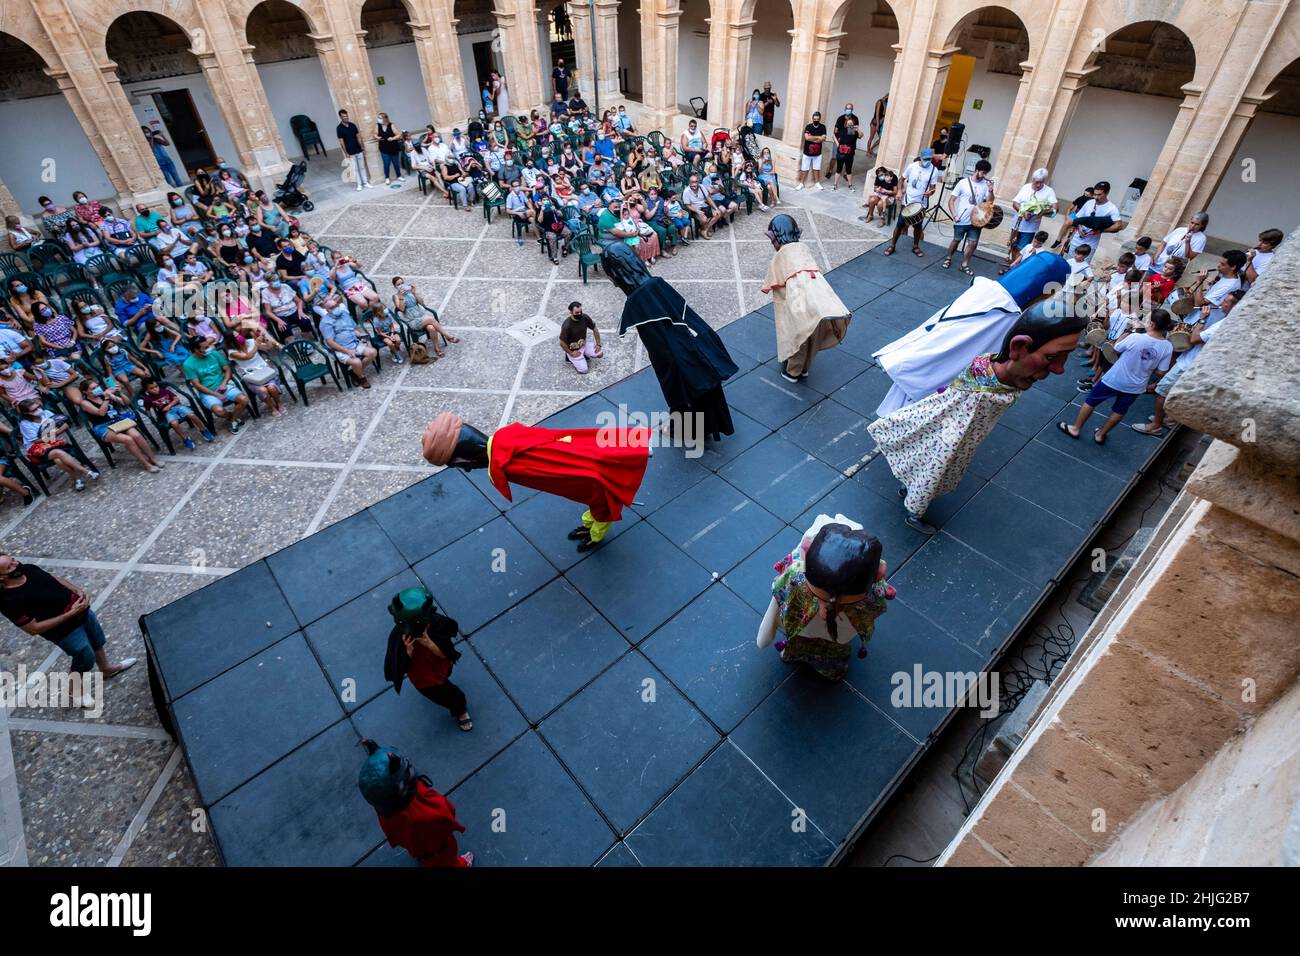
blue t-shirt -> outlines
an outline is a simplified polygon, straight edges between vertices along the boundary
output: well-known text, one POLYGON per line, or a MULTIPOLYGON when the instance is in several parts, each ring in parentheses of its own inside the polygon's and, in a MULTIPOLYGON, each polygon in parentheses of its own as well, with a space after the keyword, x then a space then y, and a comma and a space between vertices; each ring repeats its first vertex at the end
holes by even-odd
POLYGON ((326 313, 319 323, 319 330, 322 341, 332 340, 340 346, 349 349, 355 349, 359 343, 356 331, 356 326, 345 306, 340 306, 337 311, 326 313))
MULTIPOLYGON (((153 300, 147 293, 140 291, 134 302, 127 302, 125 296, 119 297, 115 305, 115 313, 120 325, 126 328, 130 323, 130 319, 135 313, 149 305, 153 305, 153 300)), ((145 312, 140 318, 136 320, 137 324, 146 320, 151 313, 145 312)))

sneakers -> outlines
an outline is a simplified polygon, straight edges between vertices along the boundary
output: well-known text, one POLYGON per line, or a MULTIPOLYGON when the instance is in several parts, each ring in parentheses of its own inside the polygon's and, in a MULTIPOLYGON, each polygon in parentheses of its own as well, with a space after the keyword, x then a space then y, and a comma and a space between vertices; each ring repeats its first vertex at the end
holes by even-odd
POLYGON ((151 465, 145 469, 148 473, 153 474, 159 473, 159 468, 155 466, 151 465))
POLYGON ((100 477, 100 473, 96 470, 92 468, 88 470, 88 477, 93 480, 98 480, 100 477))
POLYGON ((373 188, 371 183, 367 181, 363 184, 365 189, 373 188))
POLYGON ((818 190, 824 190, 824 186, 819 182, 815 184, 815 188, 818 190))
POLYGON ((795 189, 798 190, 803 190, 804 188, 804 183, 800 182, 796 184, 795 189))
POLYGON ((183 446, 189 450, 196 450, 196 445, 192 438, 187 437, 183 439, 183 446))
POLYGON ((236 434, 241 430, 244 425, 243 419, 233 419, 230 424, 230 430, 232 434, 236 434))
POLYGON ((356 187, 356 191, 360 191, 363 189, 363 185, 359 182, 356 187))
POLYGON ((769 211, 771 207, 765 204, 761 203, 759 204, 761 211, 769 211))
POLYGON ((212 432, 205 430, 201 431, 201 436, 205 442, 210 443, 215 442, 215 436, 212 432))
POLYGON ((84 480, 78 478, 75 479, 73 484, 74 490, 80 492, 86 490, 86 485, 84 480))
POLYGON ((394 365, 400 365, 404 363, 405 359, 401 353, 397 353, 390 356, 392 361, 394 365))
POLYGON ((165 462, 161 459, 156 460, 156 467, 161 470, 161 469, 165 468, 165 462))

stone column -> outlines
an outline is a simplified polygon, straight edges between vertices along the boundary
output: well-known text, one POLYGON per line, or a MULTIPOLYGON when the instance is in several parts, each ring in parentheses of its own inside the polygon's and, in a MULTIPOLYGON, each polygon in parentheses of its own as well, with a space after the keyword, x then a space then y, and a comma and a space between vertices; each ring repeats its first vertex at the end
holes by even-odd
POLYGON ((256 184, 271 193, 290 165, 252 56, 253 47, 245 42, 243 28, 236 25, 229 8, 222 5, 196 4, 195 8, 203 27, 191 35, 192 51, 198 59, 210 89, 236 147, 239 167, 256 184))
POLYGON ((1286 6, 1250 3, 1232 21, 1232 35, 1223 45, 1219 60, 1211 70, 1198 70, 1199 75, 1209 77, 1203 90, 1185 85, 1186 99, 1157 161, 1129 228, 1131 234, 1163 235, 1207 204, 1246 127, 1238 109, 1254 78, 1256 58, 1269 48, 1287 11, 1286 6))
POLYGON ((607 104, 621 97, 619 77, 620 60, 618 30, 619 0, 595 0, 597 70, 596 83, 602 104, 607 104))
POLYGON ((638 119, 648 129, 660 129, 671 135, 671 121, 678 111, 678 51, 681 10, 677 0, 641 0, 640 14, 641 18, 643 89, 644 106, 638 119))
POLYGON ((901 78, 906 69, 906 51, 896 64, 891 89, 890 103, 886 116, 886 129, 878 152, 879 163, 901 171, 921 149, 929 146, 952 55, 961 51, 956 45, 926 49, 922 66, 915 80, 901 78), (902 86, 902 98, 910 105, 902 110, 893 93, 894 85, 902 86))
POLYGON ((784 123, 782 141, 802 152, 802 133, 813 112, 820 111, 829 130, 840 111, 828 105, 840 43, 846 33, 842 31, 810 34, 810 41, 803 38, 806 32, 797 28, 791 31, 793 42, 788 87, 785 102, 784 123))
POLYGON ((541 81, 541 68, 536 9, 533 0, 496 0, 495 13, 499 24, 510 110, 514 114, 526 114, 533 108, 548 109, 551 96, 543 97, 541 81))
MULTIPOLYGON (((326 5, 327 21, 333 32, 326 34, 310 34, 320 60, 336 110, 347 110, 350 121, 358 126, 365 151, 369 178, 373 179, 383 173, 374 132, 379 105, 377 90, 364 43, 364 32, 350 22, 350 13, 332 3, 326 5)), ((333 130, 339 120, 335 116, 320 124, 322 138, 329 148, 337 148, 337 139, 333 130)))
POLYGON ((453 0, 427 0, 419 5, 413 4, 410 26, 414 40, 434 126, 441 130, 462 124, 471 112, 464 88, 463 69, 456 30, 457 20, 452 16, 453 0))
POLYGON ((15 215, 24 218, 23 210, 4 182, 0 180, 0 216, 15 215))
POLYGON ((738 120, 746 98, 743 89, 748 73, 750 46, 756 21, 752 19, 738 20, 727 19, 720 23, 710 18, 708 122, 711 126, 733 126, 738 120))
MULTIPOLYGON (((1300 336, 1300 319, 1291 305, 1300 289, 1300 230, 1287 239, 1270 268, 1168 395, 1168 412, 1181 424, 1216 438, 1148 546, 1080 643, 1065 673, 1057 681, 1024 739, 937 865, 1080 865, 1096 859, 1144 809, 1176 792, 1262 716, 1285 702, 1300 678, 1300 643, 1294 639, 1300 613, 1300 404, 1300 358, 1276 345, 1300 336)), ((1259 866, 1276 859, 1277 840, 1252 830, 1244 814, 1286 820, 1296 800, 1293 773, 1240 776, 1268 768, 1237 765, 1234 790, 1182 794, 1179 798, 1220 802, 1207 827, 1177 834, 1185 865, 1208 865, 1251 856, 1259 866)), ((1174 825, 1177 829, 1178 801, 1164 801, 1174 825)))
MULTIPOLYGON (((575 49, 574 76, 571 80, 571 89, 576 84, 590 107, 594 108, 594 98, 597 86, 593 63, 592 25, 590 7, 586 0, 578 0, 567 4, 575 49)), ((554 92, 548 86, 548 92, 554 92)))
POLYGON ((103 59, 102 39, 92 45, 91 38, 65 0, 33 0, 33 7, 47 35, 58 40, 53 45, 57 55, 56 62, 48 63, 46 72, 57 84, 72 109, 116 190, 118 202, 126 209, 138 201, 158 205, 164 201, 167 187, 150 149, 140 131, 140 124, 117 77, 115 64, 103 59))

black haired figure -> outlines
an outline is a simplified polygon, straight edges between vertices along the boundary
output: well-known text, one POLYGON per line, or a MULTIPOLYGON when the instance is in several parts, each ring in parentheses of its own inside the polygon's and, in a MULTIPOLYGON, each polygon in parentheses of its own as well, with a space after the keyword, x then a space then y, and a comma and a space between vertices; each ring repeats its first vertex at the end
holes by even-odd
POLYGON ((662 278, 652 276, 633 250, 621 241, 604 246, 601 265, 607 277, 628 296, 619 327, 620 336, 635 327, 650 359, 670 413, 702 416, 702 427, 694 432, 716 440, 735 431, 721 384, 739 371, 716 332, 690 308, 682 296, 662 278))
POLYGON ((1006 334, 999 352, 977 355, 946 389, 876 420, 867 427, 903 488, 899 493, 904 499, 908 525, 928 535, 936 530, 921 519, 932 500, 956 488, 980 444, 1022 392, 1051 374, 1062 374, 1067 360, 1087 322, 1064 300, 1059 298, 1038 303, 1025 311, 1006 334))
POLYGON ((855 637, 860 641, 858 656, 864 659, 877 618, 887 610, 887 601, 895 597, 895 590, 887 581, 881 543, 859 524, 839 514, 833 517, 820 515, 795 549, 773 567, 778 573, 772 584, 772 598, 755 640, 760 649, 773 644, 778 627, 786 637, 774 643, 785 663, 805 663, 827 680, 840 680, 846 675, 850 660, 849 647, 855 637))
POLYGON ((455 817, 455 808, 447 798, 434 789, 428 778, 417 773, 409 760, 393 749, 384 747, 366 738, 361 743, 368 755, 359 772, 358 785, 363 796, 376 812, 380 826, 391 846, 406 849, 423 867, 472 867, 473 853, 460 853, 456 835, 466 830, 455 817))

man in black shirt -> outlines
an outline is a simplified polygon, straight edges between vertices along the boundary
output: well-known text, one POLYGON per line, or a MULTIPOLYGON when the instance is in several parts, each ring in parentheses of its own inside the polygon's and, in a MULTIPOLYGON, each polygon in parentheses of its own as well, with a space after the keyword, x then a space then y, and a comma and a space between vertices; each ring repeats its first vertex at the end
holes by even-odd
POLYGON ((835 145, 831 168, 826 174, 826 178, 834 177, 833 190, 838 188, 840 178, 843 177, 847 187, 852 188, 852 169, 857 143, 862 134, 860 119, 854 111, 852 103, 848 103, 834 124, 834 135, 835 145))
POLYGON ((338 114, 340 121, 336 129, 336 133, 340 148, 353 165, 358 191, 363 188, 371 188, 366 169, 364 148, 360 140, 360 131, 356 124, 350 122, 347 110, 339 110, 338 114))
POLYGON ((770 81, 766 81, 759 97, 762 107, 763 118, 761 133, 765 136, 772 136, 775 109, 781 105, 779 96, 772 91, 770 81))
POLYGON ((304 269, 305 257, 295 248, 290 240, 286 238, 280 241, 280 254, 276 257, 274 266, 279 275, 287 282, 304 276, 304 269))
POLYGON ((559 59, 552 73, 555 93, 563 99, 568 95, 570 73, 566 67, 563 59, 559 59))
POLYGON ((815 112, 812 117, 812 122, 805 127, 802 139, 802 155, 796 190, 802 190, 809 170, 813 172, 812 180, 816 189, 820 190, 824 188, 818 180, 817 173, 821 171, 823 153, 826 147, 827 131, 820 112, 815 112))
MULTIPOLYGON (((110 662, 104 649, 106 639, 93 611, 87 594, 61 578, 52 575, 35 565, 21 563, 11 555, 0 553, 0 613, 28 634, 42 637, 55 644, 72 657, 72 670, 82 674, 92 673, 97 667, 107 679, 137 663, 133 657, 116 664, 110 662)), ((88 694, 81 701, 82 706, 94 706, 88 694)))
POLYGON ((582 311, 582 305, 579 301, 570 302, 568 315, 562 322, 559 339, 566 356, 580 374, 588 373, 588 358, 600 358, 603 354, 599 330, 592 319, 582 311), (587 342, 588 330, 594 335, 594 344, 587 342))
POLYGON ((579 90, 575 88, 572 97, 569 101, 568 105, 569 113, 578 116, 585 116, 587 109, 587 104, 582 98, 579 90))
POLYGON ((246 240, 248 247, 264 258, 269 258, 275 255, 279 247, 276 235, 273 230, 264 227, 257 223, 252 223, 246 240))

